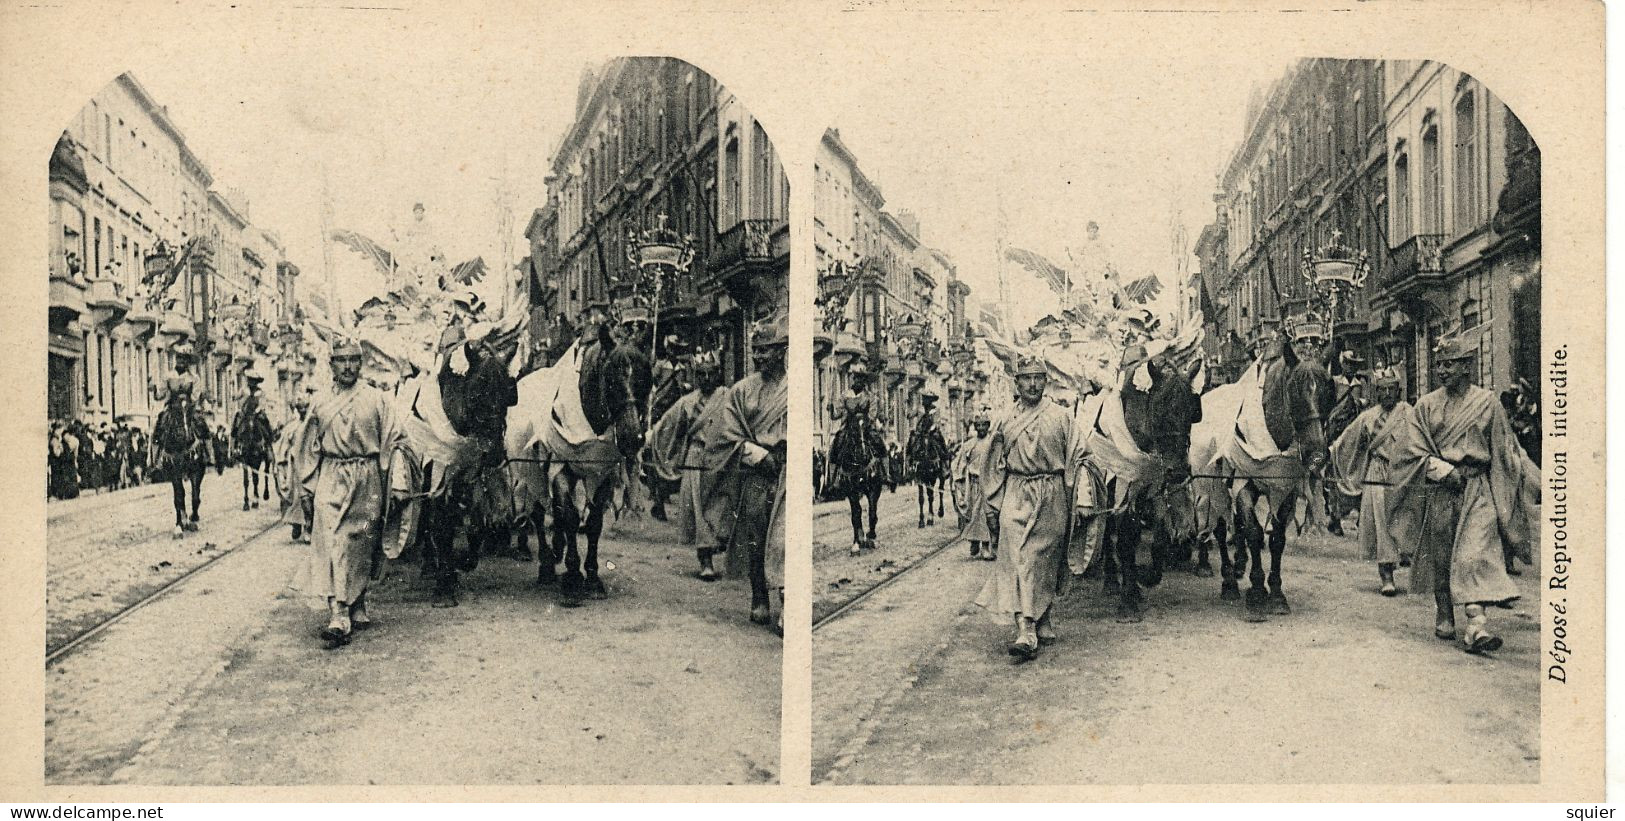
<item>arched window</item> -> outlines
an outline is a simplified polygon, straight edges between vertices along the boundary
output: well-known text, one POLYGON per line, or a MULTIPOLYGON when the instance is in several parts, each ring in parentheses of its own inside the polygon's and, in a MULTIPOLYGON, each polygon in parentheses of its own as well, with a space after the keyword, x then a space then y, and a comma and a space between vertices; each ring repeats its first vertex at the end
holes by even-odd
POLYGON ((1456 233, 1463 234, 1473 230, 1482 218, 1479 196, 1479 153, 1477 136, 1478 132, 1475 91, 1469 84, 1457 99, 1454 112, 1454 171, 1455 225, 1456 233))

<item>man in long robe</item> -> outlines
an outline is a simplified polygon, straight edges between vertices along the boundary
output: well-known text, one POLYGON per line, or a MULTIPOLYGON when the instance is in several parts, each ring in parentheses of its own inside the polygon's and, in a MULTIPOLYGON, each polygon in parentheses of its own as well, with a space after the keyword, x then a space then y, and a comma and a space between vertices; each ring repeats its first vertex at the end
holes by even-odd
POLYGON ((676 522, 684 544, 694 544, 700 567, 698 579, 714 582, 720 576, 713 564, 713 554, 726 548, 721 539, 721 523, 714 505, 707 509, 706 500, 715 493, 724 474, 704 467, 706 431, 722 410, 730 392, 721 389, 722 373, 720 363, 713 354, 703 353, 694 358, 696 388, 684 395, 664 413, 650 434, 650 466, 657 479, 678 484, 676 522))
POLYGON ((1391 371, 1381 371, 1373 380, 1377 403, 1365 409, 1349 424, 1333 444, 1331 451, 1337 493, 1360 500, 1359 536, 1365 560, 1377 562, 1381 596, 1397 595, 1394 574, 1401 561, 1411 559, 1414 543, 1396 543, 1389 531, 1386 484, 1390 481, 1392 449, 1398 431, 1412 411, 1411 406, 1400 399, 1401 387, 1398 375, 1391 371))
POLYGON ((291 526, 291 540, 308 542, 313 513, 312 500, 300 481, 302 474, 299 459, 303 433, 309 413, 311 399, 309 393, 300 393, 293 398, 293 414, 284 422, 277 438, 274 452, 275 474, 281 499, 282 522, 291 526))
POLYGON ((964 500, 961 538, 969 542, 971 557, 992 561, 996 556, 989 520, 990 516, 983 479, 989 469, 988 462, 992 442, 990 438, 991 421, 986 410, 977 413, 973 421, 974 434, 962 443, 956 456, 953 474, 954 481, 962 488, 958 496, 964 500))
POLYGON ((1499 649, 1503 640, 1489 630, 1486 605, 1509 603, 1520 596, 1505 570, 1504 550, 1511 550, 1527 564, 1532 560, 1532 541, 1538 532, 1538 473, 1520 447, 1503 408, 1493 393, 1473 384, 1475 346, 1454 337, 1441 344, 1433 355, 1442 387, 1422 396, 1409 420, 1396 431, 1390 475, 1395 483, 1388 495, 1389 533, 1398 544, 1418 544, 1422 550, 1417 563, 1431 565, 1436 606, 1435 636, 1445 640, 1455 640, 1454 605, 1462 604, 1468 624, 1462 636, 1464 649, 1475 654, 1499 649))
POLYGON ((706 433, 706 464, 726 478, 713 502, 731 513, 730 552, 741 552, 748 560, 752 594, 750 618, 754 624, 774 624, 770 592, 779 598, 777 622, 782 633, 784 547, 785 463, 787 426, 786 319, 778 315, 757 328, 753 344, 756 371, 730 387, 720 412, 706 433))
POLYGON ((327 601, 330 623, 320 631, 323 639, 336 644, 348 642, 352 629, 370 626, 364 599, 381 547, 389 462, 400 436, 389 397, 377 389, 359 382, 363 353, 358 342, 340 338, 332 348, 333 391, 314 403, 306 420, 300 445, 301 481, 313 499, 312 550, 293 587, 327 601))
POLYGON ((1017 631, 1008 651, 1020 661, 1036 658, 1040 644, 1056 639, 1050 610, 1055 598, 1064 592, 1070 579, 1065 559, 1073 467, 1069 458, 1072 421, 1066 410, 1044 398, 1048 377, 1043 360, 1022 356, 1015 371, 1020 403, 992 431, 988 472, 982 477, 990 507, 997 511, 999 523, 997 558, 990 578, 975 602, 992 613, 997 622, 1014 623, 1017 631))

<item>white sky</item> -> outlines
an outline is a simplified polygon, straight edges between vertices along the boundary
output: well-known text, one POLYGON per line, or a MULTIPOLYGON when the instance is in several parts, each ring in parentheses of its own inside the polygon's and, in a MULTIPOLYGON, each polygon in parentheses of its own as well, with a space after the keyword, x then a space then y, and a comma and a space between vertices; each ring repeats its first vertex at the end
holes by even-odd
MULTIPOLYGON (((913 210, 920 216, 924 242, 949 251, 978 300, 997 295, 994 238, 1001 188, 1011 244, 1036 250, 1065 266, 1067 246, 1082 246, 1087 221, 1098 221, 1126 279, 1156 272, 1173 289, 1170 215, 1181 210, 1190 245, 1211 217, 1216 175, 1240 137, 1249 90, 1280 75, 1287 62, 1239 55, 1229 62, 1161 57, 1134 62, 1117 53, 1098 60, 1048 52, 1028 61, 964 69, 949 51, 924 49, 889 53, 883 63, 850 66, 835 100, 823 100, 866 173, 880 185, 890 211, 913 210)), ((170 112, 219 183, 245 192, 254 224, 276 231, 313 286, 322 272, 319 207, 325 171, 337 227, 352 228, 381 241, 410 221, 412 203, 421 199, 449 257, 458 260, 482 254, 493 264, 500 257, 498 191, 512 209, 513 254, 523 253, 520 233, 532 210, 544 201, 547 156, 571 120, 581 70, 605 58, 584 47, 542 48, 520 60, 501 48, 474 51, 425 40, 405 58, 358 53, 333 72, 328 40, 316 33, 246 44, 239 55, 214 60, 201 72, 192 61, 155 60, 135 67, 137 77, 170 112)), ((365 260, 336 245, 331 249, 344 303, 352 308, 372 289, 365 260)), ((1009 265, 1013 294, 1042 294, 1018 267, 1009 265)), ((811 155, 813 143, 782 149, 811 155)))
MULTIPOLYGON (((1125 282, 1153 272, 1163 280, 1165 299, 1176 288, 1171 217, 1180 212, 1191 252, 1203 226, 1212 220, 1217 176, 1242 136, 1248 96, 1255 83, 1264 91, 1289 63, 1239 56, 1232 62, 1148 57, 1136 64, 1118 55, 1098 65, 1080 57, 1046 54, 1027 62, 970 71, 955 64, 951 55, 922 53, 883 73, 873 73, 866 89, 836 116, 836 125, 867 175, 883 190, 887 211, 914 210, 920 217, 923 242, 950 252, 976 300, 997 301, 996 235, 1001 188, 1009 244, 1036 251, 1067 268, 1066 249, 1084 247, 1088 221, 1097 221, 1125 282)), ((1013 302, 1050 292, 1013 262, 1006 267, 1013 302)), ((1048 302, 1015 314, 1031 322, 1055 304, 1048 302)), ((1198 268, 1190 258, 1186 274, 1198 268)))
MULTIPOLYGON (((252 222, 281 236, 290 260, 301 267, 305 286, 321 287, 320 203, 325 172, 335 227, 355 229, 387 245, 391 228, 406 228, 414 201, 425 202, 427 216, 452 262, 481 255, 495 267, 501 254, 499 194, 512 207, 513 259, 524 253, 523 229, 533 209, 544 203, 546 163, 554 145, 571 122, 581 69, 601 59, 584 53, 549 52, 540 59, 519 61, 499 50, 438 52, 427 39, 409 67, 359 55, 339 72, 304 67, 320 42, 296 38, 247 45, 241 61, 220 60, 206 73, 160 64, 136 68, 137 79, 171 112, 191 146, 213 173, 217 187, 239 188, 247 197, 252 222), (276 73, 262 70, 268 59, 281 67, 276 73)), ((372 290, 369 263, 336 244, 331 250, 342 302, 351 310, 372 290)), ((495 277, 487 276, 485 289, 495 294, 495 277)))

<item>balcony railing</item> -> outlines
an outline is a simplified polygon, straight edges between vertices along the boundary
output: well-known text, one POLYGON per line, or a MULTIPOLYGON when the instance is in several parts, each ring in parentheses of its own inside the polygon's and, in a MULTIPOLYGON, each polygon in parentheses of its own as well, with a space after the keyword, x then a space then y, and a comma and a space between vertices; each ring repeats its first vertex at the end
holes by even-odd
POLYGON ((1396 287, 1414 279, 1425 278, 1444 273, 1443 258, 1444 234, 1419 234, 1413 236, 1392 250, 1392 265, 1382 283, 1385 288, 1396 287))
POLYGON ((722 270, 742 263, 761 262, 771 262, 774 258, 774 234, 784 224, 780 221, 767 219, 748 219, 740 222, 720 235, 711 266, 713 270, 722 270))

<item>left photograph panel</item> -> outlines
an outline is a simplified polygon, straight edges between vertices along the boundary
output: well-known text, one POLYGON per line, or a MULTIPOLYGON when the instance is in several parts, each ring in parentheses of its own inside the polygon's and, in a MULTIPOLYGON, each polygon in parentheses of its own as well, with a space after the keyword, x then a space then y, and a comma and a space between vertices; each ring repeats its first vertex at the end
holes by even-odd
POLYGON ((702 69, 677 59, 635 56, 473 87, 470 77, 360 69, 341 75, 302 69, 255 78, 251 99, 219 76, 123 73, 95 94, 64 128, 49 158, 50 245, 44 771, 46 784, 302 785, 773 784, 779 781, 789 270, 788 181, 767 132, 742 102, 702 69))

